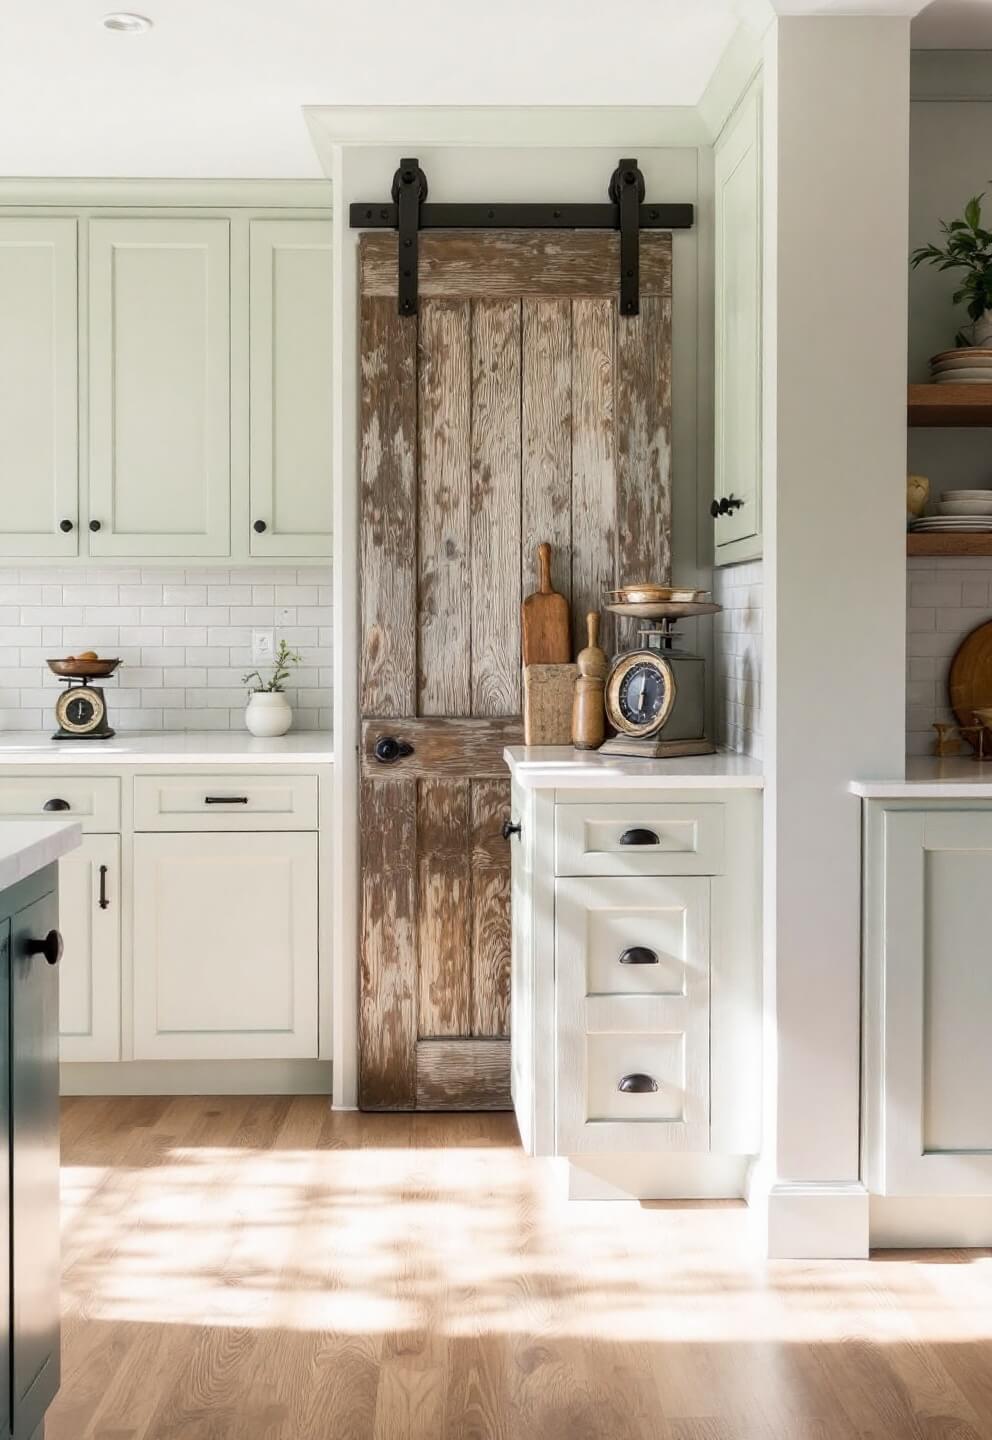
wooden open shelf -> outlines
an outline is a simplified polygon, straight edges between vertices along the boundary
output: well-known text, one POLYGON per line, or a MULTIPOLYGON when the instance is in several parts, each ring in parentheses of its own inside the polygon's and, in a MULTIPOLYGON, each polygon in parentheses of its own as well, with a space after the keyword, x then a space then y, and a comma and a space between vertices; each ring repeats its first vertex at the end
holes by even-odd
POLYGON ((965 533, 961 534, 909 533, 907 537, 907 556, 992 556, 992 533, 965 533))
POLYGON ((987 384, 911 384, 908 388, 908 426, 913 427, 973 427, 992 426, 992 383, 987 384))

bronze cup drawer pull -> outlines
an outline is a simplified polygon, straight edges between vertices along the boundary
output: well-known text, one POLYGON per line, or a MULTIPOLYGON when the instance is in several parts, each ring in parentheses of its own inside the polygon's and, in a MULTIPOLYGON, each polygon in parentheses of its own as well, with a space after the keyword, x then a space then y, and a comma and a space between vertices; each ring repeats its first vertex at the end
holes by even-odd
POLYGON ((248 796, 205 796, 204 803, 208 805, 215 804, 248 804, 248 796))
POLYGON ((641 946, 633 946, 625 949, 618 957, 620 965, 659 965, 659 957, 656 952, 647 947, 641 946))
POLYGON ((619 842, 621 846, 639 846, 656 845, 660 843, 660 837, 655 831, 641 827, 632 827, 621 834, 619 842))
POLYGON ((652 1077, 643 1073, 635 1072, 622 1077, 617 1087, 620 1092, 639 1094, 658 1092, 659 1087, 657 1081, 652 1077))
POLYGON ((55 797, 45 802, 42 809, 47 812, 58 812, 69 811, 71 808, 70 803, 64 799, 59 797, 55 797))

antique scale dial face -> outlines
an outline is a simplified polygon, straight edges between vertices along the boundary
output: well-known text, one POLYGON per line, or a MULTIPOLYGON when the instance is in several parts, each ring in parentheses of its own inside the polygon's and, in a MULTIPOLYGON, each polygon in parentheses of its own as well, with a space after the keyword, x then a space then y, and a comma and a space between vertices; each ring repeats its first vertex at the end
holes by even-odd
POLYGON ((106 712, 106 706, 101 691, 77 686, 68 689, 58 698, 55 708, 56 717, 63 730, 71 734, 85 735, 100 727, 104 720, 106 712))
POLYGON ((605 696, 607 717, 611 725, 620 733, 633 736, 652 736, 662 729, 674 704, 676 689, 674 674, 669 663, 661 654, 645 651, 626 653, 616 661, 608 677, 605 696))

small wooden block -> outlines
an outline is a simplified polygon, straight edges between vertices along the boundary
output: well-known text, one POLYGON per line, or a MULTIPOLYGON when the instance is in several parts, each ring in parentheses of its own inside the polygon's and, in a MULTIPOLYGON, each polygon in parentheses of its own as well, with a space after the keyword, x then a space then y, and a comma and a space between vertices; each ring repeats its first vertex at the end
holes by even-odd
POLYGON ((573 696, 578 667, 575 663, 559 664, 536 664, 524 666, 524 743, 528 746, 551 745, 570 745, 573 696))

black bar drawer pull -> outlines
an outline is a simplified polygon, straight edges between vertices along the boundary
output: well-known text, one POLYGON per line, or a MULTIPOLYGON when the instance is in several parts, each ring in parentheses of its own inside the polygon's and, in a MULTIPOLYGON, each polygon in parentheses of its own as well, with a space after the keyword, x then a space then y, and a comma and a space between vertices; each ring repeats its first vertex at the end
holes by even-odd
POLYGON ((107 896, 107 878, 108 868, 106 864, 101 864, 99 868, 99 908, 105 910, 109 905, 109 900, 107 896))
POLYGON ((626 949, 619 955, 619 964, 624 965, 659 965, 659 958, 656 952, 647 947, 639 946, 633 946, 626 949))
POLYGON ((624 831, 619 840, 620 846, 637 846, 656 845, 660 843, 660 838, 656 832, 647 828, 635 827, 624 831))
POLYGON ((657 1092, 659 1088, 657 1081, 652 1077, 643 1073, 632 1073, 622 1077, 618 1084, 618 1091, 626 1093, 635 1093, 640 1094, 657 1092))
POLYGON ((208 805, 215 804, 248 804, 248 796, 205 796, 204 803, 208 805))

